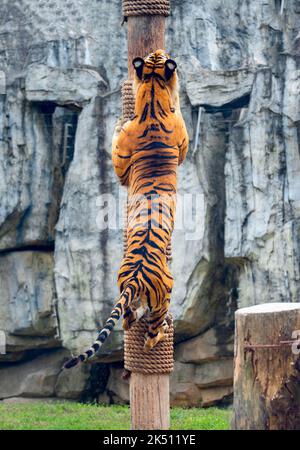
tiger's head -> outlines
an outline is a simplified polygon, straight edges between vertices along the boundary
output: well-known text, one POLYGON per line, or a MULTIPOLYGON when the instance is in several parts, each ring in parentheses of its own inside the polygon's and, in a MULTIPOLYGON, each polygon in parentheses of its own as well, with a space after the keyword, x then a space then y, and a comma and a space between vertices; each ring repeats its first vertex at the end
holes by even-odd
POLYGON ((177 101, 178 93, 178 80, 176 71, 177 65, 175 61, 171 59, 168 53, 164 50, 159 49, 144 58, 138 57, 132 61, 135 71, 133 87, 135 95, 141 85, 150 84, 150 82, 154 77, 161 86, 167 87, 174 102, 177 106, 178 100, 177 101))

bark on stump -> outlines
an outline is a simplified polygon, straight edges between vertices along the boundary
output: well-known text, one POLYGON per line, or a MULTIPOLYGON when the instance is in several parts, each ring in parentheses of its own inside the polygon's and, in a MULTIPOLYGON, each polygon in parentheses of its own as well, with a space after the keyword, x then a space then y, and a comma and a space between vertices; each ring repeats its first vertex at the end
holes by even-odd
POLYGON ((287 429, 291 430, 300 429, 300 351, 299 347, 300 337, 300 303, 270 303, 240 309, 236 311, 234 388, 234 415, 232 423, 232 429, 253 430, 280 430, 287 429))

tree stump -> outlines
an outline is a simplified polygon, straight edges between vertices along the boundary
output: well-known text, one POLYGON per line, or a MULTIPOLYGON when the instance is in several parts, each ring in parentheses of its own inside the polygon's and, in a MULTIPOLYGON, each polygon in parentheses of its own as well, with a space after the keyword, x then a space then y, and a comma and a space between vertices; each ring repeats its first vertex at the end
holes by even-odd
POLYGON ((240 309, 236 312, 234 390, 234 417, 232 423, 232 429, 251 430, 291 430, 300 429, 300 303, 270 303, 240 309))

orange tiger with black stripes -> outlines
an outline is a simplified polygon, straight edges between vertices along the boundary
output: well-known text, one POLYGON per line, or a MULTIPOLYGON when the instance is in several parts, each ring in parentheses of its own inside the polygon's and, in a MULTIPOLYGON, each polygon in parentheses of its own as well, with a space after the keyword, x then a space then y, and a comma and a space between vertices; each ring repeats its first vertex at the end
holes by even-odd
POLYGON ((97 353, 119 319, 123 315, 123 327, 126 331, 133 323, 144 315, 147 319, 148 329, 145 339, 144 349, 149 352, 164 336, 168 326, 167 317, 173 283, 173 279, 167 264, 166 251, 173 231, 177 188, 177 167, 185 160, 189 140, 184 121, 180 110, 176 69, 177 65, 164 50, 158 50, 144 58, 134 58, 133 63, 135 74, 133 88, 135 95, 135 114, 132 120, 127 121, 123 126, 116 126, 112 148, 112 158, 114 169, 122 185, 128 186, 128 209, 127 248, 118 275, 118 284, 120 296, 109 317, 92 346, 84 353, 70 360, 65 365, 66 369, 72 367, 79 362, 89 359, 97 353))

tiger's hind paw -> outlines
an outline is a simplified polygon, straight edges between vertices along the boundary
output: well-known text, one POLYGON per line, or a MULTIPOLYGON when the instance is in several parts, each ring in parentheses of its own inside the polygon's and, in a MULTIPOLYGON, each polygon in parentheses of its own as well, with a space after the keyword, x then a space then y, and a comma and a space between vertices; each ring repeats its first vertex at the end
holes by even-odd
POLYGON ((123 319, 122 322, 122 326, 124 331, 128 331, 130 328, 132 324, 130 323, 128 319, 123 319))
POLYGON ((165 339, 165 333, 164 330, 160 331, 159 332, 156 336, 153 337, 148 335, 150 334, 146 333, 146 340, 144 346, 144 351, 146 352, 150 352, 152 348, 156 346, 159 342, 165 339))
POLYGON ((144 345, 144 351, 148 353, 149 352, 150 352, 152 348, 153 348, 155 344, 153 343, 153 339, 149 338, 147 338, 144 345))
POLYGON ((131 312, 131 314, 127 317, 122 320, 122 326, 124 330, 124 331, 128 331, 136 321, 136 316, 135 312, 131 312))

